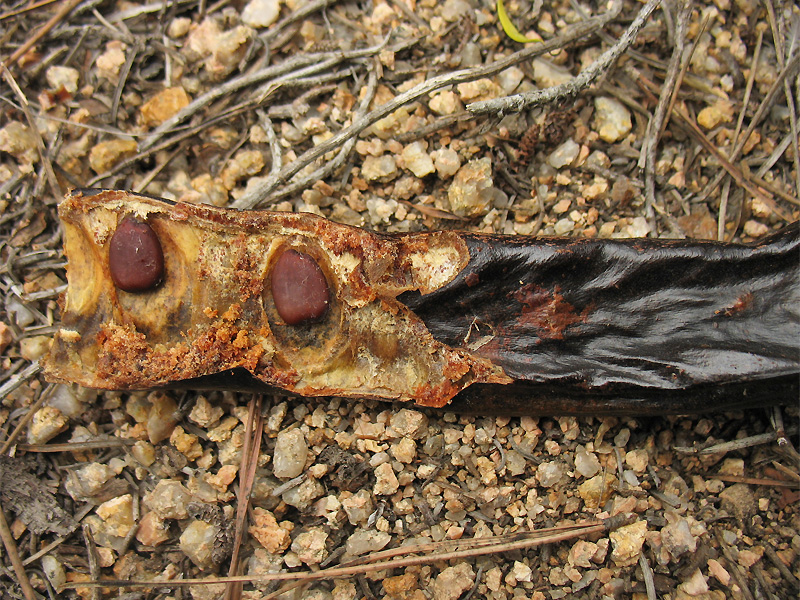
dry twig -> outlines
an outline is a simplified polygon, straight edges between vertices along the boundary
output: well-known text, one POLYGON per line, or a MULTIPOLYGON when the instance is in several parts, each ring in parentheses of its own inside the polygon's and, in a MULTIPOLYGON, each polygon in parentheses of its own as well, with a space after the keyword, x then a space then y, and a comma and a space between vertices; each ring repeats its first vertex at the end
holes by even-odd
POLYGON ((83 582, 68 587, 87 587, 110 586, 124 588, 162 586, 178 587, 198 584, 209 585, 220 583, 265 583, 275 581, 307 581, 342 578, 389 569, 420 565, 443 561, 458 560, 540 546, 604 532, 625 523, 615 517, 604 521, 593 521, 497 537, 434 543, 412 546, 405 546, 385 551, 372 553, 368 558, 343 566, 307 572, 293 572, 246 576, 156 581, 110 580, 83 582), (471 545, 465 550, 446 550, 460 545, 471 545), (422 556, 407 556, 417 552, 422 556), (403 557, 395 560, 396 555, 403 557))
MULTIPOLYGON (((466 109, 475 115, 490 114, 498 116, 529 109, 559 101, 573 96, 590 85, 602 75, 606 73, 611 66, 634 42, 638 33, 654 10, 659 6, 661 0, 650 0, 641 9, 629 27, 615 44, 588 67, 567 83, 542 90, 533 91, 497 99, 477 102, 467 105, 466 109)), ((618 4, 609 12, 618 11, 622 6, 618 4)))
POLYGON ((684 57, 684 43, 693 5, 692 0, 687 0, 679 11, 677 20, 676 45, 670 60, 666 76, 657 106, 650 121, 645 139, 642 145, 642 153, 644 157, 645 189, 645 194, 647 206, 647 216, 653 226, 655 199, 655 174, 656 150, 678 91, 678 76, 682 66, 688 65, 688 58, 684 57))
MULTIPOLYGON (((433 77, 398 95, 390 101, 355 120, 347 127, 315 147, 307 151, 291 163, 282 168, 276 180, 269 180, 255 187, 232 204, 233 207, 242 209, 262 207, 266 202, 266 198, 282 183, 286 183, 303 168, 329 152, 336 149, 348 140, 354 138, 368 127, 403 106, 444 87, 475 80, 492 75, 523 61, 546 53, 564 46, 591 33, 617 16, 622 4, 617 2, 615 10, 570 28, 561 35, 549 41, 534 45, 488 65, 465 69, 433 77)), ((655 4, 660 0, 652 0, 655 4)))

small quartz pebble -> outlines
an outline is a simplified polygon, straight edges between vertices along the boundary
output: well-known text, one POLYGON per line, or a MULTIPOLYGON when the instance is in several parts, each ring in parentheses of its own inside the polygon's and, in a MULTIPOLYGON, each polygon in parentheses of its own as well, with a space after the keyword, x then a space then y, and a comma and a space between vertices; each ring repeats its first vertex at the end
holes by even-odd
POLYGON ((279 433, 276 441, 273 459, 273 472, 275 476, 282 479, 286 479, 296 477, 302 473, 304 468, 309 450, 303 434, 299 429, 291 429, 279 433))
POLYGON ((547 157, 547 161, 549 165, 556 169, 571 166, 577 157, 580 151, 580 147, 576 142, 571 139, 567 139, 547 157))
POLYGON ((75 471, 75 477, 68 478, 65 487, 67 493, 77 502, 83 502, 87 501, 97 494, 108 481, 113 478, 115 474, 113 470, 106 465, 99 463, 91 463, 75 471))
POLYGON ((455 600, 460 597, 462 593, 471 588, 474 584, 475 574, 470 563, 462 562, 454 566, 445 568, 436 578, 433 585, 434 598, 438 600, 455 600))
POLYGON ((616 483, 616 477, 601 473, 584 482, 578 486, 578 493, 583 500, 588 510, 593 510, 603 505, 609 498, 616 483))
POLYGON ((451 212, 459 216, 474 217, 481 216, 487 212, 493 198, 493 189, 492 164, 489 158, 486 157, 471 161, 458 170, 448 190, 448 199, 451 212))
POLYGON ((402 157, 405 168, 411 171, 417 177, 423 177, 435 171, 434 162, 426 151, 424 145, 420 142, 413 142, 404 147, 402 153, 402 157))
POLYGON ((12 121, 0 129, 0 150, 14 156, 24 164, 30 164, 34 162, 38 156, 35 136, 31 132, 24 124, 14 121, 12 121))
POLYGON ((432 96, 428 107, 435 113, 439 115, 449 115, 461 110, 462 106, 458 96, 454 91, 446 90, 432 96))
POLYGON ((61 587, 67 582, 66 573, 62 564, 56 557, 48 554, 41 559, 42 568, 50 584, 59 591, 61 587))
POLYGON ((90 152, 89 159, 90 168, 98 174, 103 173, 109 170, 122 160, 135 154, 139 145, 133 140, 123 139, 114 139, 98 143, 93 146, 90 152))
POLYGON ((318 564, 325 558, 326 552, 326 542, 329 535, 321 528, 312 528, 300 534, 294 539, 291 545, 292 550, 304 564, 318 564))
POLYGON ((267 510, 256 506, 253 510, 253 518, 252 523, 249 528, 249 533, 269 552, 273 554, 281 553, 287 549, 291 543, 290 528, 286 526, 288 522, 279 524, 273 514, 267 510))
POLYGON ((163 251, 158 237, 151 226, 132 217, 126 217, 119 224, 109 244, 109 268, 112 279, 117 287, 128 292, 139 292, 148 291, 156 287, 162 280, 164 273, 164 260, 163 251))
POLYGON ((46 73, 46 78, 50 89, 57 91, 62 89, 71 94, 74 94, 78 88, 80 73, 75 69, 70 67, 58 66, 51 66, 46 73))
POLYGON ((745 222, 743 227, 745 234, 753 238, 757 238, 767 234, 769 230, 768 226, 760 222, 753 220, 749 220, 745 222))
POLYGON ((518 67, 511 67, 502 71, 498 75, 498 82, 500 86, 505 94, 511 94, 517 88, 524 78, 524 72, 518 67))
POLYGON ((140 118, 143 125, 148 126, 157 126, 176 114, 190 103, 190 98, 182 86, 174 86, 163 90, 157 93, 141 106, 140 111, 140 118))
POLYGON ((661 531, 661 538, 664 549, 673 557, 676 559, 686 554, 695 552, 697 546, 697 542, 691 532, 689 524, 685 518, 676 516, 670 517, 668 512, 668 521, 670 521, 661 531))
POLYGON ((597 474, 601 467, 599 460, 595 454, 587 452, 584 446, 578 446, 575 455, 575 466, 578 473, 584 477, 592 477, 597 474))
POLYGON ((381 198, 369 198, 366 202, 368 212, 371 224, 376 225, 383 223, 389 223, 391 218, 395 213, 398 207, 398 202, 393 199, 385 200, 381 198))
POLYGON ((590 562, 598 551, 598 547, 596 543, 590 542, 583 540, 578 540, 569 551, 568 558, 568 562, 569 564, 577 567, 588 568, 592 566, 591 562, 590 562))
POLYGON ((33 362, 37 361, 42 356, 49 350, 52 338, 49 336, 32 336, 20 340, 20 356, 26 360, 33 362))
POLYGON ((416 443, 412 440, 408 438, 401 438, 397 443, 393 444, 390 450, 393 457, 401 463, 408 464, 412 462, 416 455, 416 443))
POLYGON ((542 487, 547 488, 551 487, 558 483, 564 474, 564 467, 562 463, 555 461, 544 462, 539 465, 537 469, 536 475, 539 482, 542 487))
POLYGON ((46 443, 67 428, 69 422, 68 418, 57 409, 49 406, 45 406, 36 411, 28 428, 27 442, 33 445, 46 443))
POLYGON ((714 559, 708 559, 708 573, 718 580, 723 586, 727 586, 729 584, 731 577, 727 570, 722 565, 720 562, 714 559))
POLYGON ((372 552, 376 552, 383 549, 391 540, 391 535, 385 532, 370 530, 358 530, 349 537, 346 543, 346 551, 349 556, 358 556, 372 552))
POLYGON ((646 469, 649 462, 649 458, 647 450, 640 448, 628 452, 625 456, 625 463, 637 473, 642 474, 646 469))
POLYGON ((246 25, 256 28, 261 28, 268 27, 277 21, 280 11, 280 5, 279 0, 251 0, 243 9, 241 15, 242 22, 246 25))
POLYGON ((361 174, 364 179, 368 181, 377 181, 375 180, 386 181, 392 179, 397 175, 397 166, 395 158, 387 154, 378 157, 372 156, 367 156, 364 161, 361 168, 361 174))
POLYGON ((212 553, 215 541, 219 532, 218 528, 211 524, 198 520, 191 522, 180 537, 180 550, 196 564, 199 568, 204 569, 213 566, 212 553))
POLYGON ((222 418, 224 412, 221 407, 212 405, 205 396, 199 395, 194 406, 188 416, 189 420, 201 427, 208 428, 222 418))
MULTIPOLYGON (((33 312, 26 307, 21 301, 11 294, 6 301, 6 311, 16 325, 21 328, 24 328, 34 322, 36 318, 33 312)), ((10 334, 8 335, 9 341, 13 339, 10 334)))
POLYGON ((188 515, 186 506, 190 502, 191 497, 188 491, 179 481, 162 479, 151 492, 144 497, 143 501, 145 505, 155 512, 161 517, 167 519, 185 519, 188 515))
POLYGON ((170 437, 179 417, 178 407, 174 399, 169 395, 163 392, 158 391, 150 393, 147 397, 151 404, 147 412, 146 429, 149 440, 153 445, 170 437))
POLYGON ((690 578, 679 585, 679 590, 683 591, 689 596, 693 597, 700 596, 708 592, 709 588, 706 579, 700 570, 696 569, 690 578))
POLYGON ((639 520, 629 525, 624 526, 610 533, 609 537, 611 538, 612 548, 611 560, 618 566, 627 566, 633 564, 637 561, 643 545, 647 531, 647 522, 643 520, 639 520))
POLYGON ((166 542, 170 539, 168 523, 154 511, 150 511, 141 518, 136 534, 137 540, 144 545, 154 547, 166 542))
POLYGON ((566 83, 572 79, 571 73, 547 60, 542 58, 537 58, 532 61, 533 73, 533 80, 539 88, 545 88, 560 85, 566 83))
POLYGON ((315 479, 308 478, 299 485, 288 490, 281 495, 281 499, 288 505, 293 506, 301 511, 307 510, 313 503, 318 498, 324 495, 325 489, 323 485, 315 479))
POLYGON ((470 102, 482 100, 488 100, 500 97, 503 93, 502 88, 496 83, 490 79, 483 78, 475 81, 466 82, 462 83, 457 86, 458 92, 462 101, 466 102, 470 102))
POLYGON ((341 503, 349 521, 353 525, 365 524, 370 515, 375 509, 372 496, 368 491, 363 489, 358 491, 353 495, 344 499, 341 503))
MULTIPOLYGON (((393 599, 404 599, 406 598, 410 600, 425 597, 419 588, 418 574, 407 572, 403 574, 386 578, 381 581, 388 598, 393 599)), ((357 597, 355 592, 347 598, 353 598, 357 597)))
POLYGON ((531 581, 532 573, 532 569, 524 563, 519 561, 515 561, 509 574, 506 578, 507 583, 513 586, 520 582, 527 582, 531 581))
POLYGON ((613 143, 618 141, 628 134, 632 128, 632 122, 630 113, 626 107, 620 102, 614 98, 598 97, 595 100, 595 122, 594 126, 601 139, 609 143, 613 143))
POLYGON ((384 463, 377 466, 374 472, 376 480, 373 491, 377 495, 390 495, 395 493, 399 487, 399 483, 390 463, 384 463))
POLYGON ((123 547, 125 538, 134 526, 132 494, 126 494, 107 501, 99 505, 96 510, 96 514, 87 516, 84 523, 90 527, 98 545, 108 548, 112 548, 118 551, 123 547))
POLYGON ((0 322, 0 353, 1 355, 10 344, 13 340, 13 336, 11 328, 4 322, 0 322))
POLYGON ((447 148, 443 148, 435 151, 431 154, 434 160, 434 165, 440 178, 445 179, 451 177, 457 173, 461 166, 460 158, 454 150, 447 148))
POLYGON ((112 82, 116 83, 119 78, 120 69, 124 64, 126 60, 125 50, 128 48, 122 41, 114 40, 107 43, 104 52, 97 57, 96 64, 99 76, 112 82))
POLYGON ((96 510, 96 514, 101 518, 104 524, 103 530, 108 535, 116 537, 123 538, 128 534, 134 525, 133 514, 133 499, 131 494, 126 494, 111 499, 99 505, 96 510))
POLYGON ((282 253, 273 267, 271 279, 271 290, 277 311, 282 319, 289 325, 299 325, 311 323, 321 318, 328 309, 330 301, 330 290, 324 274, 313 258, 306 254, 289 249, 282 253))
POLYGON ((697 116, 697 123, 707 130, 712 129, 720 124, 732 121, 735 116, 734 106, 731 102, 724 100, 719 100, 713 104, 702 109, 697 116))

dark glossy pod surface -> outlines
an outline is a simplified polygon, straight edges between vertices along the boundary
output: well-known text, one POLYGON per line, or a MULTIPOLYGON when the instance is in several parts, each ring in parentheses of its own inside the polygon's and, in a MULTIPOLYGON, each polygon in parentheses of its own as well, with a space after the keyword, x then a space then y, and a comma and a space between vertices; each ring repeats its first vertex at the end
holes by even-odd
POLYGON ((676 413, 705 411, 797 401, 800 376, 800 227, 797 222, 753 246, 693 241, 639 240, 530 239, 495 236, 464 235, 471 259, 454 281, 426 296, 408 293, 400 299, 420 317, 436 339, 451 346, 470 346, 475 353, 499 365, 516 381, 510 385, 475 385, 461 392, 452 402, 452 409, 472 412, 522 414, 676 413))

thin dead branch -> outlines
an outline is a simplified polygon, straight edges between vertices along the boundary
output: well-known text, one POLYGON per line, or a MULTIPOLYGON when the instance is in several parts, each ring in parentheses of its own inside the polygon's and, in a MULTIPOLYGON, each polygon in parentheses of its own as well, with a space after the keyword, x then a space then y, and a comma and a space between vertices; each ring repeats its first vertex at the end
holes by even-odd
POLYGON ((270 180, 259 185, 231 204, 233 207, 242 209, 264 207, 266 200, 279 184, 289 182, 294 175, 311 163, 358 135, 368 127, 401 107, 417 100, 432 92, 444 87, 475 80, 492 75, 521 62, 563 47, 576 40, 589 35, 615 18, 621 8, 621 3, 617 3, 612 11, 570 28, 561 35, 549 41, 534 45, 490 64, 443 74, 429 79, 398 95, 391 100, 354 121, 350 125, 328 139, 304 153, 294 161, 282 168, 278 178, 274 181, 270 180))
POLYGON ((31 584, 19 554, 18 548, 9 528, 4 511, 0 508, 0 539, 2 539, 7 555, 12 565, 14 572, 17 577, 17 582, 21 589, 26 600, 36 600, 37 596, 31 584))
POLYGON ((33 132, 42 165, 43 165, 47 180, 53 194, 57 198, 61 197, 63 192, 55 175, 50 157, 43 139, 37 125, 28 100, 18 85, 12 74, 4 64, 0 63, 0 70, 2 70, 3 77, 16 96, 25 115, 29 125, 30 130, 33 132))
POLYGON ((13 65, 51 31, 57 25, 69 15, 69 13, 83 0, 64 0, 63 5, 53 17, 44 24, 24 43, 13 53, 7 59, 0 61, 0 65, 7 67, 11 67, 13 65))
MULTIPOLYGON (((759 31, 753 56, 749 75, 747 80, 742 102, 742 108, 740 111, 733 138, 735 146, 738 143, 751 95, 761 51, 763 40, 763 31, 759 31)), ((725 240, 727 209, 729 198, 730 186, 728 180, 722 189, 718 220, 717 238, 720 242, 725 240)), ((733 230, 732 235, 736 232, 733 230)))
MULTIPOLYGON (((144 152, 152 148, 165 134, 173 132, 178 125, 216 100, 227 96, 243 88, 267 81, 272 86, 290 79, 296 79, 325 71, 345 61, 369 57, 377 53, 386 46, 388 39, 376 46, 350 52, 329 52, 299 55, 281 63, 229 80, 221 85, 212 88, 204 94, 198 97, 185 107, 150 132, 148 139, 140 145, 140 151, 144 152)), ((259 91, 262 100, 270 88, 266 88, 259 91)))
POLYGON ((497 537, 434 543, 415 546, 406 546, 372 554, 358 563, 307 572, 293 572, 246 576, 156 581, 116 580, 93 581, 69 584, 70 588, 109 586, 124 588, 166 586, 208 585, 222 583, 264 583, 276 581, 308 581, 341 578, 390 569, 408 567, 442 561, 459 560, 535 547, 605 532, 625 523, 615 517, 602 521, 594 521, 561 527, 551 528, 497 537), (472 546, 462 550, 446 550, 460 545, 472 546), (422 556, 408 556, 419 552, 422 556))
POLYGON ((647 206, 647 217, 652 222, 654 218, 654 207, 656 203, 655 192, 655 174, 656 152, 660 139, 670 113, 670 109, 674 104, 679 87, 677 86, 679 73, 688 63, 688 58, 684 57, 685 40, 693 5, 692 0, 687 0, 683 5, 678 14, 677 21, 676 44, 672 54, 658 103, 649 124, 648 131, 642 147, 642 152, 644 156, 645 188, 645 195, 647 206))
MULTIPOLYGON (((263 430, 262 395, 257 394, 252 396, 248 405, 248 416, 242 453, 242 459, 239 472, 239 488, 237 496, 237 508, 233 547, 228 574, 229 578, 239 574, 240 562, 240 552, 246 526, 247 514, 256 470, 260 453, 263 430)), ((226 589, 224 600, 238 600, 241 596, 241 583, 230 583, 226 589)))
MULTIPOLYGON (((660 0, 649 0, 614 46, 601 55, 597 60, 575 77, 564 84, 541 90, 519 94, 502 98, 471 103, 465 108, 474 115, 490 114, 498 116, 530 109, 562 100, 566 98, 576 96, 581 90, 585 89, 602 75, 607 73, 612 64, 632 45, 641 29, 651 14, 660 5, 660 0)), ((621 9, 619 3, 611 12, 621 9)))
MULTIPOLYGON (((674 451, 685 454, 690 454, 709 455, 729 452, 770 443, 777 440, 779 436, 778 432, 773 431, 765 433, 754 435, 728 442, 724 442, 703 448, 674 447, 674 451)), ((791 435, 797 433, 798 429, 796 426, 787 428, 786 432, 791 435)))
MULTIPOLYGON (((776 95, 781 90, 784 80, 794 77, 800 65, 800 52, 797 52, 780 72, 762 101, 744 133, 739 139, 727 160, 731 163, 738 161, 741 157, 745 144, 772 106, 776 95)), ((720 171, 695 201, 703 202, 717 189, 723 179, 728 173, 720 171)))

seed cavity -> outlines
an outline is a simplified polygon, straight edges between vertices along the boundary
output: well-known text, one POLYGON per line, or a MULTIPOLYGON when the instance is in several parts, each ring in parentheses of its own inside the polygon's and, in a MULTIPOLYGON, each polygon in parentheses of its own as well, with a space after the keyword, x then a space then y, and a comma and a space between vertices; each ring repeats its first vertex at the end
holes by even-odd
POLYGON ((330 305, 330 291, 328 283, 320 267, 312 257, 306 254, 290 249, 282 253, 275 263, 271 277, 271 290, 275 306, 280 317, 287 325, 301 325, 315 322, 324 316, 330 305))
POLYGON ((119 224, 110 241, 109 252, 109 268, 111 277, 117 287, 125 292, 142 292, 152 290, 161 282, 164 274, 164 259, 162 247, 157 235, 150 225, 131 216, 127 216, 119 224))

